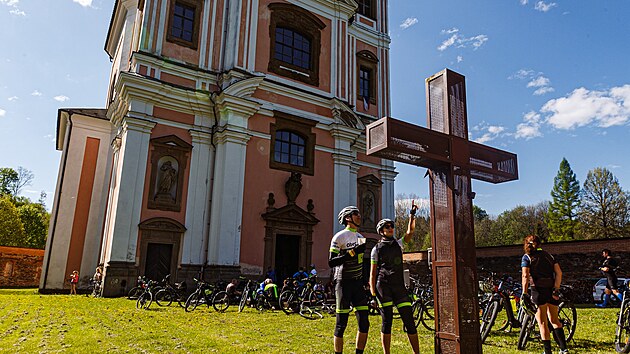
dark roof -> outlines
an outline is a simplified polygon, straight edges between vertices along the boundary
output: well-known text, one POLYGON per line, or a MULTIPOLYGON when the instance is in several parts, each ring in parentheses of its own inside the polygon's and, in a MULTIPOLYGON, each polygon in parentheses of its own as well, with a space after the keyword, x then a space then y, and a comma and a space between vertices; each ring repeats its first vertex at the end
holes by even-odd
POLYGON ((79 114, 100 119, 109 120, 106 115, 107 111, 107 109, 91 108, 93 109, 83 108, 59 108, 60 113, 61 111, 69 113, 70 115, 75 114, 79 114))

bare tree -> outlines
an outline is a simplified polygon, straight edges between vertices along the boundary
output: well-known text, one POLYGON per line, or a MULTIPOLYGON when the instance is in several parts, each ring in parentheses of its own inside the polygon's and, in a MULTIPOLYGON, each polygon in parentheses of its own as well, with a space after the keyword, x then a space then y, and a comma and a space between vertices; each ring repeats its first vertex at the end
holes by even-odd
POLYGON ((24 186, 31 185, 32 181, 34 178, 34 174, 29 170, 21 166, 18 166, 17 171, 17 179, 10 187, 12 196, 17 196, 21 191, 24 186))
POLYGON ((590 238, 604 238, 619 237, 623 235, 623 230, 627 227, 629 216, 628 196, 621 188, 616 177, 610 171, 605 168, 596 168, 588 172, 587 177, 584 183, 581 205, 580 216, 585 228, 590 235, 590 238))

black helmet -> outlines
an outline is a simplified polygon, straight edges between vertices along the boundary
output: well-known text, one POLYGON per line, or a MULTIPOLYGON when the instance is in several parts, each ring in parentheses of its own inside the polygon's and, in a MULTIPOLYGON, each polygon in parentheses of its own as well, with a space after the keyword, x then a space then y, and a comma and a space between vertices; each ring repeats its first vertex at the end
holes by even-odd
POLYGON ((380 234, 385 225, 390 224, 393 226, 394 224, 394 222, 390 219, 385 218, 385 219, 380 220, 377 224, 376 229, 378 234, 380 234))
POLYGON ((346 225, 345 217, 352 215, 354 212, 359 213, 359 209, 355 206, 347 206, 340 211, 338 215, 338 219, 339 223, 340 224, 346 225))

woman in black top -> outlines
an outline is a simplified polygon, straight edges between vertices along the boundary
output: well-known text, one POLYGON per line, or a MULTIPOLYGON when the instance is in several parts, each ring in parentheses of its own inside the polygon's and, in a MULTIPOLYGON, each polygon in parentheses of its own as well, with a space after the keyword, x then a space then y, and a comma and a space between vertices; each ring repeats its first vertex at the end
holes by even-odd
POLYGON ((545 350, 544 354, 552 354, 549 328, 547 323, 549 318, 553 327, 554 336, 561 350, 561 354, 568 353, 566 346, 566 341, 562 325, 558 318, 559 290, 562 278, 562 272, 560 266, 553 256, 540 248, 540 240, 538 236, 534 235, 527 235, 524 240, 524 249, 525 253, 521 260, 522 276, 523 297, 528 297, 527 290, 531 283, 531 300, 538 306, 536 314, 536 318, 545 350))
POLYGON ((602 254, 604 260, 599 268, 607 279, 607 283, 605 291, 604 300, 602 304, 597 304, 596 307, 607 307, 610 300, 611 293, 613 293, 621 302, 622 296, 617 287, 617 277, 615 271, 615 269, 618 265, 617 261, 613 258, 609 249, 603 249, 602 254))

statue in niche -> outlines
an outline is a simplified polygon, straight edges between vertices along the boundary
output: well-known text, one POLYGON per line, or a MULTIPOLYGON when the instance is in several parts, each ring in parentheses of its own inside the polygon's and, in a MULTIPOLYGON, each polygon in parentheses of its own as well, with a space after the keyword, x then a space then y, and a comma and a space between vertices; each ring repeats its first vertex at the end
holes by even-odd
POLYGON ((362 215, 364 219, 364 225, 370 225, 374 224, 375 217, 374 212, 374 208, 375 204, 374 197, 372 193, 368 192, 364 194, 363 199, 363 209, 362 207, 363 212, 362 215))
POLYGON ((302 187, 301 178, 301 173, 292 172, 290 177, 285 184, 285 192, 287 196, 288 203, 294 204, 296 199, 300 192, 302 187))
POLYGON ((157 197, 162 197, 167 196, 173 200, 175 199, 171 193, 172 188, 176 184, 177 180, 177 171, 172 165, 171 161, 166 161, 160 168, 160 174, 159 178, 158 187, 157 197))

